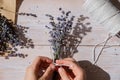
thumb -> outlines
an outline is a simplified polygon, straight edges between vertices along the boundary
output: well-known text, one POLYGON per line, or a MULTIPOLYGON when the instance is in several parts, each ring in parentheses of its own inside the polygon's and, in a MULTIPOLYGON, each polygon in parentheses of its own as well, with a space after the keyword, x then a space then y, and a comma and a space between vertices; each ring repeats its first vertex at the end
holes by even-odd
POLYGON ((49 80, 52 79, 52 76, 55 69, 55 67, 52 63, 47 69, 43 75, 40 79, 41 80, 41 79, 45 80, 49 80))
POLYGON ((28 66, 26 70, 25 77, 25 79, 23 80, 37 80, 37 76, 34 71, 32 66, 28 66))
POLYGON ((70 80, 68 76, 66 70, 65 72, 64 68, 60 67, 58 70, 58 71, 60 75, 62 80, 70 80))

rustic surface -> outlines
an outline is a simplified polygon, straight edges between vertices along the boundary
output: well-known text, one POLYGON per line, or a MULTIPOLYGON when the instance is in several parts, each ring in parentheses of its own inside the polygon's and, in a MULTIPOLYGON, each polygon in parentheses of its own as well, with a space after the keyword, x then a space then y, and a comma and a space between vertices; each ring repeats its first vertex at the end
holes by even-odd
MULTIPOLYGON (((34 13, 38 15, 38 17, 37 18, 25 16, 18 16, 18 24, 20 24, 30 28, 27 35, 28 37, 32 38, 35 44, 35 48, 33 49, 19 49, 19 52, 22 52, 29 55, 28 57, 24 59, 18 58, 14 58, 14 57, 7 60, 2 57, 0 57, 0 80, 23 80, 26 67, 31 63, 36 56, 47 56, 52 58, 52 54, 51 56, 52 51, 50 48, 50 44, 48 41, 49 37, 48 30, 44 27, 47 23, 48 25, 48 18, 44 15, 48 13, 54 15, 54 16, 58 16, 59 14, 58 8, 61 7, 65 10, 71 10, 73 15, 79 16, 80 14, 84 14, 85 16, 89 16, 90 18, 92 17, 86 14, 80 9, 83 3, 83 1, 81 0, 63 0, 65 1, 59 0, 24 0, 20 8, 19 12, 25 12, 34 13)), ((120 49, 119 42, 120 42, 118 38, 114 37, 109 41, 107 45, 110 46, 105 49, 104 49, 103 53, 100 58, 100 59, 97 64, 97 66, 93 65, 92 66, 93 60, 93 48, 94 48, 96 44, 100 43, 106 39, 108 33, 108 29, 106 27, 102 27, 101 25, 93 23, 92 19, 88 21, 91 23, 92 31, 88 33, 87 34, 87 35, 83 37, 83 39, 78 48, 78 50, 79 52, 74 55, 74 57, 87 72, 88 80, 120 80, 120 58, 120 49)), ((101 45, 97 47, 97 52, 99 52, 102 45, 101 45)))

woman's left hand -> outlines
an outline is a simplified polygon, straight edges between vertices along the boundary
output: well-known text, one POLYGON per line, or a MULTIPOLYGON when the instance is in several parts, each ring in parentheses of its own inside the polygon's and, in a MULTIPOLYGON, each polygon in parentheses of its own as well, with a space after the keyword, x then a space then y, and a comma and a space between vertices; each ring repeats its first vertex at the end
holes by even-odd
POLYGON ((27 68, 26 73, 25 80, 52 80, 52 76, 55 69, 55 67, 52 63, 52 60, 47 57, 44 57, 40 56, 36 58, 31 65, 27 68))

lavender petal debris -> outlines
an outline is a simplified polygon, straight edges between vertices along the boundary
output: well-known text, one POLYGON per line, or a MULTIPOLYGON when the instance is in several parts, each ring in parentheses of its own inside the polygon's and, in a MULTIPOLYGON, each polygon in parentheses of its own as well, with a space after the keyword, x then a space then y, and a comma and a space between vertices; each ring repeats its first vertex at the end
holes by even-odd
POLYGON ((15 47, 20 46, 22 48, 34 48, 34 45, 32 39, 27 38, 25 35, 25 34, 29 28, 28 27, 24 27, 20 25, 17 25, 13 24, 13 22, 12 21, 8 19, 4 16, 0 14, 0 56, 5 56, 6 58, 10 57, 14 57, 18 56, 23 58, 27 57, 26 55, 28 54, 17 53, 15 53, 19 50, 15 47))
POLYGON ((47 18, 48 16, 50 21, 49 24, 51 25, 47 26, 49 25, 44 26, 50 30, 49 35, 50 33, 51 39, 48 41, 51 43, 53 51, 54 51, 54 60, 55 60, 67 57, 72 57, 74 53, 78 52, 77 48, 81 42, 83 38, 83 35, 84 37, 87 33, 85 32, 91 32, 92 27, 91 29, 91 27, 87 27, 91 24, 89 22, 85 23, 83 22, 87 19, 89 19, 89 17, 85 17, 82 15, 81 14, 79 18, 76 19, 78 19, 76 24, 72 24, 75 22, 75 16, 73 16, 71 15, 71 11, 64 12, 66 11, 62 10, 62 8, 59 8, 59 10, 61 13, 60 17, 54 18, 52 15, 46 14, 47 18), (55 23, 55 19, 57 20, 55 23))

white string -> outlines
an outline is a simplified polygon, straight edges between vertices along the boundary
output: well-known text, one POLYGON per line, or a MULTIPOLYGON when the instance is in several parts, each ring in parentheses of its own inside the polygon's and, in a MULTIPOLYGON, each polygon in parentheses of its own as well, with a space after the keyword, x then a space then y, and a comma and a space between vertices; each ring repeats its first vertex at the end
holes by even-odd
POLYGON ((107 39, 101 43, 97 44, 94 48, 94 66, 98 61, 99 59, 107 43, 107 42, 113 37, 109 35, 107 39), (104 43, 97 57, 96 59, 96 50, 97 46, 99 46, 101 44, 104 43))
POLYGON ((96 55, 96 48, 101 44, 105 43, 105 41, 102 42, 96 45, 95 46, 93 50, 94 54, 94 59, 93 59, 95 62, 96 57, 95 53, 96 55))
POLYGON ((118 31, 120 31, 120 11, 112 4, 110 0, 86 0, 82 8, 86 11, 84 12, 86 12, 92 17, 90 18, 96 22, 94 23, 98 23, 103 25, 101 26, 106 26, 104 27, 108 28, 110 34, 111 33, 113 35, 117 34, 118 31))

